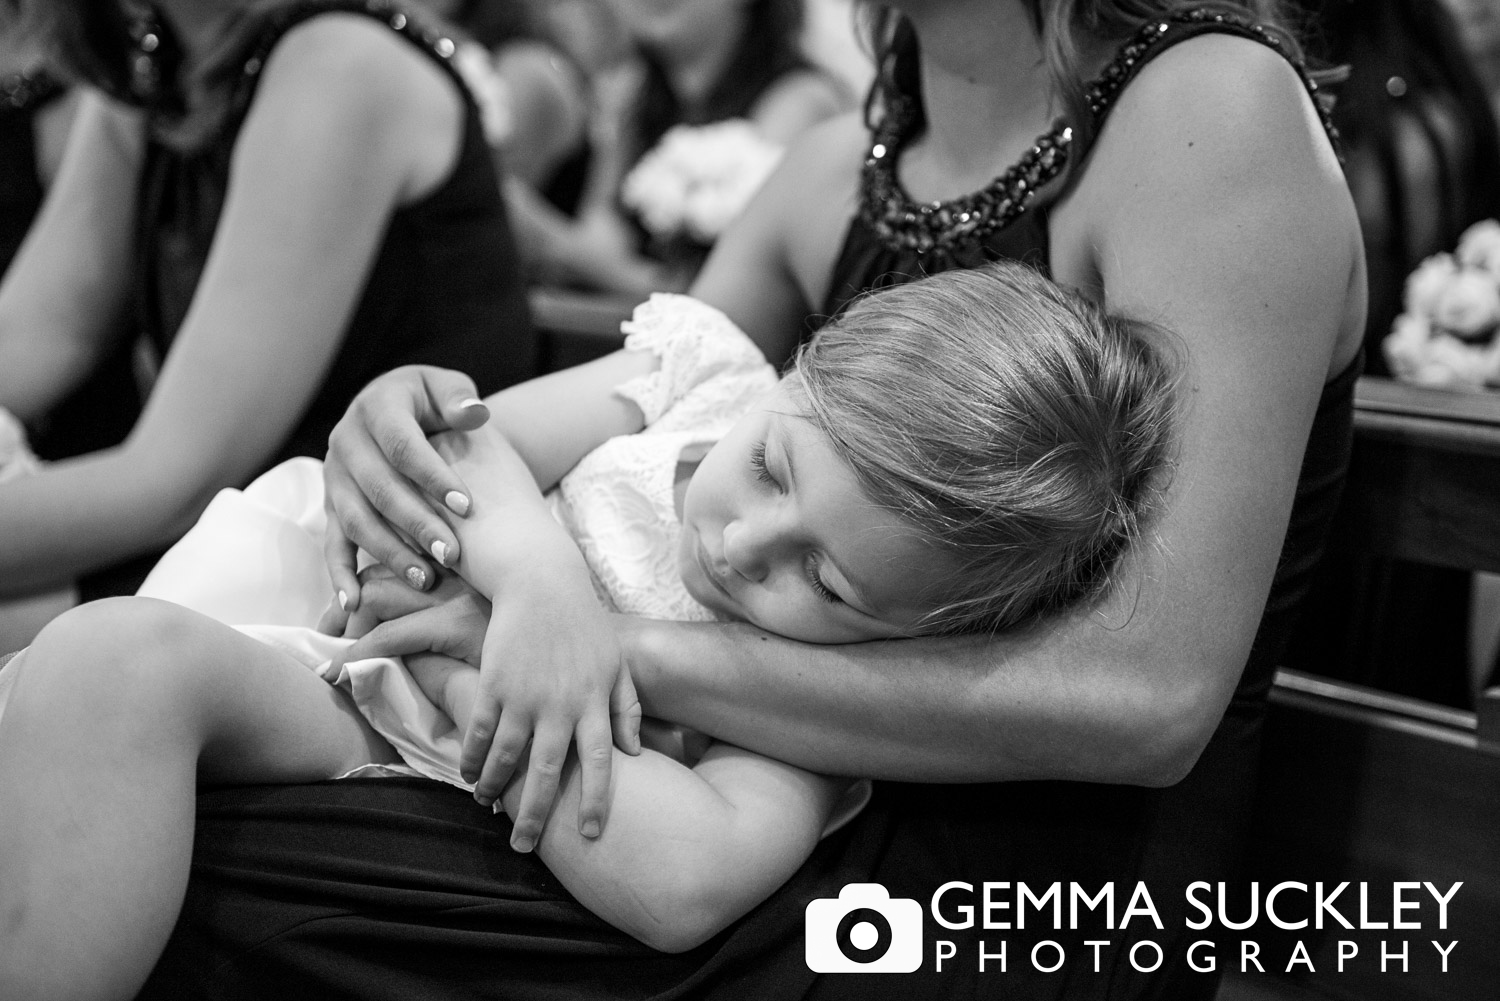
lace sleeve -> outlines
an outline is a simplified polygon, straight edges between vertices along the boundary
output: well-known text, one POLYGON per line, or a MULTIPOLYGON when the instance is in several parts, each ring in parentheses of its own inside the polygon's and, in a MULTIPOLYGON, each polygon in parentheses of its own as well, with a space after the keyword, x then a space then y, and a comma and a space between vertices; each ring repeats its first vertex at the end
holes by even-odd
POLYGON ((658 370, 616 386, 616 393, 639 405, 649 429, 668 430, 658 424, 676 425, 697 422, 717 413, 741 408, 747 396, 758 396, 775 386, 776 374, 752 341, 721 311, 688 296, 658 293, 635 309, 632 319, 623 324, 626 350, 649 350, 661 360, 658 370))

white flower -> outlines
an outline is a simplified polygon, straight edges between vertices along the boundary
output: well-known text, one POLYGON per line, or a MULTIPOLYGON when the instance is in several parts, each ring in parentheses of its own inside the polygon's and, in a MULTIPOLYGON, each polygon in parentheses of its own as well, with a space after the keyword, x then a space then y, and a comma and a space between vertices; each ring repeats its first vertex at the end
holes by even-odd
POLYGON ((1434 324, 1456 336, 1471 340, 1489 334, 1500 319, 1500 287, 1487 272, 1473 268, 1464 268, 1452 276, 1436 296, 1430 315, 1434 324))
POLYGON ((667 132, 655 148, 645 154, 622 183, 621 201, 636 212, 650 232, 663 239, 685 234, 708 244, 715 240, 739 214, 780 160, 782 148, 762 138, 751 122, 737 119, 699 127, 677 126, 667 132))
POLYGON ((1432 316, 1436 300, 1448 283, 1458 271, 1458 265, 1451 254, 1440 253, 1426 258, 1412 273, 1405 283, 1404 306, 1406 312, 1423 316, 1432 316))
POLYGON ((1476 345, 1468 343, 1441 331, 1434 331, 1423 317, 1403 314, 1394 322, 1392 332, 1382 343, 1383 352, 1394 374, 1404 381, 1436 388, 1471 390, 1482 390, 1487 383, 1500 380, 1500 344, 1476 345))
POLYGON ((1473 224, 1463 233, 1458 244, 1457 257, 1460 263, 1468 267, 1479 269, 1489 274, 1494 281, 1500 282, 1500 222, 1490 219, 1473 224))

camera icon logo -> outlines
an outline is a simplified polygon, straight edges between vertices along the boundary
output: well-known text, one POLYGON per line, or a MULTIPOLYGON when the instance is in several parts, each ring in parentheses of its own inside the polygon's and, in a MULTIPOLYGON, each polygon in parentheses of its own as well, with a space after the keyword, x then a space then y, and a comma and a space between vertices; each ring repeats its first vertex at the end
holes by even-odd
POLYGON ((850 883, 842 889, 838 898, 825 898, 811 901, 805 909, 805 962, 809 969, 818 973, 911 973, 920 968, 923 956, 922 910, 919 902, 913 899, 891 897, 883 885, 875 883, 850 883))

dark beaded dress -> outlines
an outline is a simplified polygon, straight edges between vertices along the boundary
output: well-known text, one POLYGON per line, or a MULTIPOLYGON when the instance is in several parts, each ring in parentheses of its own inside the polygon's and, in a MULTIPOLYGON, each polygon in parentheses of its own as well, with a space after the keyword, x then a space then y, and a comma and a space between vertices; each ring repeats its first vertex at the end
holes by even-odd
MULTIPOLYGON (((403 364, 429 364, 467 372, 483 396, 536 374, 537 342, 530 324, 520 266, 477 107, 450 61, 455 45, 385 0, 309 0, 275 10, 233 65, 236 77, 230 84, 230 111, 216 135, 188 149, 155 138, 147 145, 136 228, 135 310, 137 327, 160 358, 168 354, 195 295, 228 192, 235 143, 255 95, 262 67, 284 33, 313 15, 347 10, 382 20, 451 75, 466 99, 460 155, 449 177, 428 196, 393 213, 341 342, 314 396, 262 470, 292 456, 324 457, 330 432, 358 391, 377 376, 403 364)), ((85 599, 134 592, 160 554, 155 552, 93 575, 82 583, 85 599)), ((153 42, 153 53, 167 51, 168 41, 153 42)), ((171 112, 157 111, 158 125, 171 112)))
POLYGON ((458 160, 448 178, 428 196, 394 212, 338 350, 317 393, 270 464, 295 455, 324 456, 328 435, 356 392, 377 375, 404 364, 421 363, 460 369, 473 377, 482 395, 535 375, 536 346, 529 323, 516 253, 475 103, 450 61, 456 43, 422 27, 393 3, 349 0, 313 0, 278 9, 238 62, 241 77, 233 86, 232 111, 220 133, 200 149, 185 152, 160 141, 148 146, 139 217, 137 281, 141 326, 164 355, 169 350, 190 304, 209 251, 230 183, 231 161, 236 138, 253 101, 261 69, 286 31, 321 12, 350 11, 382 20, 451 75, 465 98, 464 132, 458 160))
MULTIPOLYGON (((1059 782, 935 786, 879 782, 872 805, 849 826, 825 840, 788 884, 731 929, 692 952, 670 957, 652 953, 583 912, 536 860, 507 851, 508 828, 453 790, 428 783, 343 784, 213 792, 200 797, 198 841, 184 915, 145 998, 186 996, 316 998, 711 998, 718 999, 1107 998, 1213 998, 1217 979, 1187 970, 1184 951, 1202 933, 1186 931, 1182 889, 1188 881, 1233 879, 1248 817, 1265 696, 1278 650, 1334 509, 1348 457, 1353 369, 1328 385, 1316 417, 1281 562, 1259 634, 1228 715, 1188 780, 1169 790, 1059 782), (814 975, 805 965, 804 908, 856 882, 875 882, 923 906, 926 941, 922 971, 906 975, 814 975), (1166 930, 1142 918, 1105 928, 1102 913, 1083 910, 1076 930, 1054 929, 1050 914, 1011 931, 947 930, 925 913, 935 889, 955 879, 980 887, 983 882, 1025 882, 1039 895, 1053 882, 1078 884, 1091 895, 1113 882, 1117 922, 1138 880, 1146 883, 1166 930), (1036 973, 1029 960, 1033 943, 1059 941, 1070 959, 1057 974, 1036 973), (1165 962, 1154 977, 1132 971, 1129 948, 1143 938, 1159 944, 1165 962), (935 939, 953 941, 958 955, 934 973, 935 939), (992 955, 1006 942, 1008 973, 995 958, 979 973, 980 940, 992 955)), ((971 240, 947 240, 943 228, 923 221, 882 232, 890 192, 870 182, 884 154, 866 174, 866 203, 851 227, 836 273, 833 313, 852 291, 1001 255, 1048 263, 1045 214, 1022 211, 971 240)), ((1141 64, 1170 45, 1208 30, 1265 38, 1252 27, 1190 15, 1172 21, 1118 61, 1118 90, 1141 64)), ((1060 130, 1034 159, 1045 172, 1045 150, 1067 148, 1060 130)))
MULTIPOLYGON (((131 365, 131 339, 124 333, 128 325, 122 316, 119 335, 85 381, 42 418, 27 428, 30 446, 42 459, 53 460, 79 455, 116 445, 125 439, 139 414, 142 403, 131 365)), ((0 79, 0 276, 8 269, 42 204, 45 192, 38 172, 35 127, 36 117, 66 93, 63 85, 43 71, 35 70, 0 79)))

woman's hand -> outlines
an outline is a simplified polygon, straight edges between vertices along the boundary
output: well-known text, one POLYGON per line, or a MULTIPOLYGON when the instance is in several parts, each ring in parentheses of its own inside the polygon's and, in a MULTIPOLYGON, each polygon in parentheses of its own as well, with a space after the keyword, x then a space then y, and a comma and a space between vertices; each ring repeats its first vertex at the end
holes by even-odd
POLYGON ((427 434, 447 429, 471 430, 484 424, 490 413, 477 396, 473 382, 461 373, 424 366, 407 366, 377 378, 358 395, 331 434, 324 472, 328 518, 324 552, 335 589, 345 612, 356 612, 362 599, 355 561, 357 548, 362 548, 418 590, 424 590, 438 578, 426 551, 440 565, 453 566, 458 558, 458 540, 433 505, 441 504, 460 518, 469 511, 470 497, 463 481, 428 443, 427 434))

